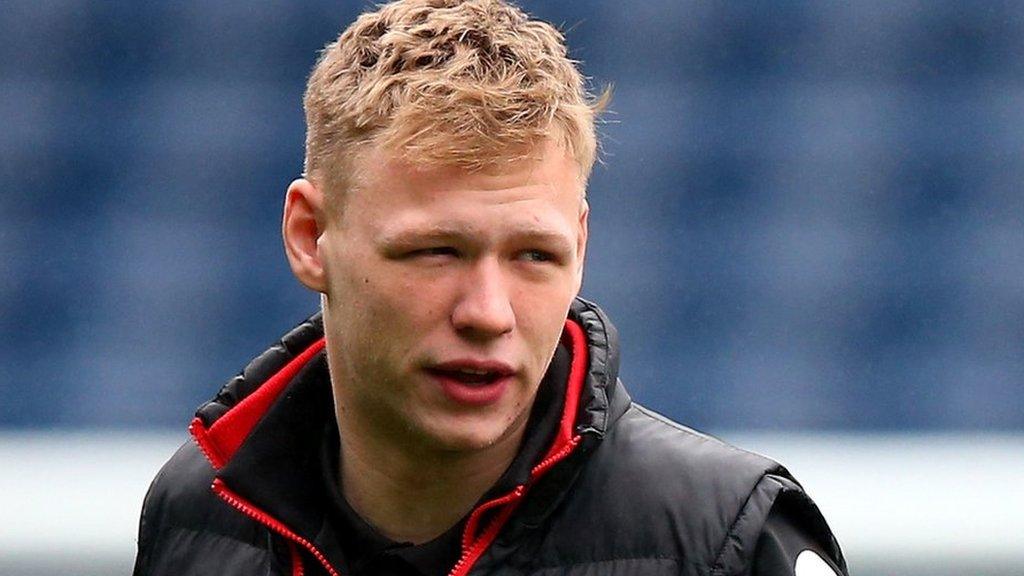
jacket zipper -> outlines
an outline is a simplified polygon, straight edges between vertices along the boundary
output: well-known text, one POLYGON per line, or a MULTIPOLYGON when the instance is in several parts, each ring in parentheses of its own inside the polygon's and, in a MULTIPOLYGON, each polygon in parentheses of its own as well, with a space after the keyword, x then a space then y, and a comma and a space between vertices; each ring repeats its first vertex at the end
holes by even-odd
MULTIPOLYGON (((230 505, 252 519, 269 528, 289 541, 301 546, 311 553, 323 566, 331 576, 340 576, 327 559, 312 543, 291 531, 282 523, 244 500, 232 491, 218 478, 214 480, 212 488, 216 494, 230 505)), ((302 575, 302 567, 300 558, 298 576, 302 575)), ((294 556, 293 557, 293 574, 295 569, 294 556)))
POLYGON ((569 455, 580 442, 581 437, 577 434, 562 448, 539 463, 531 470, 530 479, 527 484, 517 486, 513 492, 485 503, 475 509, 467 522, 463 538, 463 552, 448 576, 466 576, 485 551, 492 543, 534 481, 555 464, 569 455), (482 513, 498 506, 505 506, 491 521, 480 537, 475 537, 476 526, 482 513))
MULTIPOLYGON (((466 525, 462 544, 463 552, 448 576, 466 576, 483 553, 492 543, 533 482, 550 468, 570 454, 580 442, 581 437, 577 434, 565 446, 536 465, 531 471, 529 484, 519 485, 513 492, 485 503, 475 509, 466 525), (476 526, 483 512, 500 506, 504 506, 479 537, 475 537, 476 526)), ((327 571, 330 576, 340 576, 323 554, 310 542, 288 529, 284 524, 247 502, 228 488, 218 477, 213 483, 212 489, 220 498, 237 510, 285 538, 288 543, 292 558, 292 568, 293 576, 303 576, 302 562, 294 545, 297 544, 311 553, 327 571)))

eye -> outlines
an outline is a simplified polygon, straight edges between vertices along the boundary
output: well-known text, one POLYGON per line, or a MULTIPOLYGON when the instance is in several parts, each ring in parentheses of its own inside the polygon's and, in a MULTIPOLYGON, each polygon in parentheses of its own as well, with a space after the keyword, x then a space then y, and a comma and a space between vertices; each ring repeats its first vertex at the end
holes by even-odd
POLYGON ((534 249, 526 250, 520 253, 519 258, 529 262, 553 262, 557 260, 557 257, 552 253, 544 250, 534 249))
POLYGON ((422 248, 414 250, 408 253, 409 256, 414 257, 426 257, 449 256, 455 257, 459 256, 459 252, 454 247, 448 246, 437 246, 435 247, 422 248))

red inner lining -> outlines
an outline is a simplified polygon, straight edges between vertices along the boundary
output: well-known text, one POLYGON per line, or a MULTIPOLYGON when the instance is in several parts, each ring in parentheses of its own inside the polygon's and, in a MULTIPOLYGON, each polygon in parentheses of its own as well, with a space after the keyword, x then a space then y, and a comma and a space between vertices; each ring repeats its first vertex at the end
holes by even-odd
POLYGON ((216 468, 222 467, 234 454, 261 418, 302 367, 325 347, 325 338, 320 338, 289 362, 256 390, 232 408, 207 429, 197 417, 190 428, 200 446, 216 468))
POLYGON ((546 454, 544 459, 550 458, 574 438, 574 427, 586 373, 589 363, 587 343, 584 332, 581 326, 572 320, 566 320, 562 341, 571 349, 572 357, 566 390, 565 400, 558 435, 546 454))
POLYGON ((292 564, 292 576, 303 576, 304 572, 304 569, 300 553, 295 543, 290 540, 286 540, 291 558, 292 564))

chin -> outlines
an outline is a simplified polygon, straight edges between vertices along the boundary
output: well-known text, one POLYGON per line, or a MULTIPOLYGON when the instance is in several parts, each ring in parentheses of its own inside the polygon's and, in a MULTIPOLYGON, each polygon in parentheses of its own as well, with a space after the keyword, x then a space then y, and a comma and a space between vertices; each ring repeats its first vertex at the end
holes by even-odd
POLYGON ((495 432, 491 431, 475 431, 460 430, 456 431, 438 431, 431 435, 433 444, 443 451, 456 452, 472 452, 484 450, 498 444, 505 436, 504 431, 495 432))
POLYGON ((488 449, 498 444, 512 433, 515 425, 505 425, 497 424, 492 420, 485 422, 466 422, 464 418, 451 418, 439 427, 437 421, 425 431, 428 442, 440 450, 450 452, 474 452, 488 449))

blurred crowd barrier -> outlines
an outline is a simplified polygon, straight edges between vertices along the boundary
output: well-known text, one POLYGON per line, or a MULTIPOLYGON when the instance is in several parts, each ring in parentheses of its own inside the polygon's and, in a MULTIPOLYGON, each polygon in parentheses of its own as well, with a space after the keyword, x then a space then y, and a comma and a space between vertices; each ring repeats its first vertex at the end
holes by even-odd
MULTIPOLYGON (((1024 567, 1024 435, 942 435, 774 434, 726 433, 723 438, 783 461, 818 503, 842 545, 853 576, 1020 576, 1024 567)), ((7 576, 101 576, 130 573, 135 551, 138 515, 149 480, 186 437, 179 433, 0 433, 0 516, 0 574, 7 576)))

